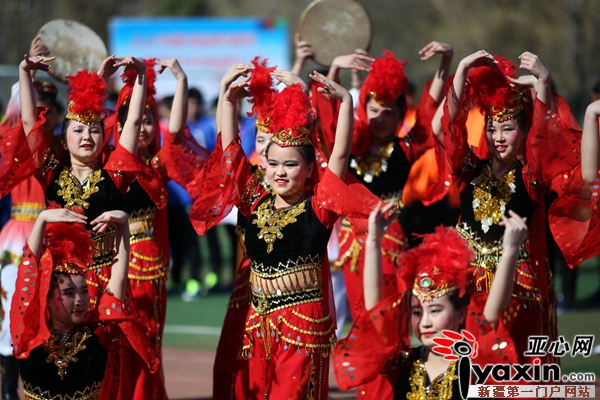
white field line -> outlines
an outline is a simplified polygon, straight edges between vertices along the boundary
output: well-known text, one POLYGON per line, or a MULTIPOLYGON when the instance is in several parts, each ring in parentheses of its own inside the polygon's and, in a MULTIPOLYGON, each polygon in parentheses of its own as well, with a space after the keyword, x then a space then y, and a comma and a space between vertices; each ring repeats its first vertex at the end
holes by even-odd
POLYGON ((176 325, 166 325, 164 332, 167 333, 183 334, 198 335, 219 336, 221 333, 221 328, 217 327, 203 326, 198 326, 176 325))

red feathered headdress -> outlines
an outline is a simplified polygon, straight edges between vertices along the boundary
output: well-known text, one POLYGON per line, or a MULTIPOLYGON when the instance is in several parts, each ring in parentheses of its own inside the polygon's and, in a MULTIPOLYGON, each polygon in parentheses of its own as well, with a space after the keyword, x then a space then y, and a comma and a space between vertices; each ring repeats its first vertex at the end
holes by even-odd
POLYGON ((364 91, 373 97, 378 103, 384 107, 396 102, 399 97, 406 92, 408 85, 408 79, 403 69, 406 63, 395 58, 394 54, 391 51, 383 50, 383 57, 376 60, 371 64, 371 70, 365 80, 361 88, 361 92, 364 91))
POLYGON ((352 154, 356 156, 361 156, 369 149, 370 143, 370 128, 366 110, 366 106, 369 98, 372 97, 381 105, 385 107, 396 102, 400 96, 404 95, 408 87, 408 79, 404 71, 404 67, 407 63, 396 59, 392 52, 386 50, 382 53, 383 57, 376 60, 371 64, 371 70, 365 80, 361 88, 357 110, 357 120, 355 124, 355 131, 353 139, 352 154))
MULTIPOLYGON (((93 262, 92 257, 96 250, 96 245, 91 236, 91 232, 87 230, 85 225, 80 223, 73 223, 73 224, 59 222, 46 224, 45 235, 46 247, 52 258, 53 272, 58 272, 72 274, 83 274, 85 269, 93 262)), ((55 203, 50 205, 50 208, 58 208, 60 207, 55 203)), ((83 213, 81 209, 73 209, 72 211, 83 213)))
POLYGON ((258 130, 266 133, 270 133, 269 129, 270 113, 273 97, 277 92, 273 87, 273 79, 270 73, 276 70, 277 66, 267 67, 267 58, 261 61, 257 55, 252 62, 255 68, 250 71, 251 80, 248 89, 253 96, 250 100, 252 104, 252 112, 247 116, 257 115, 256 126, 258 130))
POLYGON ((308 98, 301 84, 293 84, 273 96, 273 103, 269 128, 274 134, 272 141, 283 147, 307 145, 312 145, 310 131, 310 127, 316 116, 308 98))
POLYGON ((74 76, 69 76, 68 103, 66 118, 80 122, 87 125, 91 125, 100 122, 104 108, 104 101, 106 97, 106 82, 95 72, 90 73, 84 70, 79 72, 74 76))
MULTIPOLYGON (((145 111, 151 111, 153 116, 155 137, 149 148, 150 154, 156 154, 160 148, 160 123, 157 104, 154 95, 156 94, 155 83, 157 78, 155 68, 158 59, 143 59, 146 65, 146 94, 145 111)), ((137 76, 137 71, 133 70, 128 70, 122 78, 124 85, 119 93, 115 113, 118 117, 120 108, 124 106, 129 106, 129 104, 137 76)), ((113 135, 115 143, 118 143, 120 136, 115 124, 113 135)))
POLYGON ((459 290, 459 298, 465 294, 468 278, 467 272, 470 262, 473 258, 473 253, 468 244, 453 228, 439 226, 434 233, 424 235, 421 245, 405 252, 400 256, 399 281, 400 288, 403 292, 412 287, 412 293, 421 301, 430 301, 435 298, 440 297, 454 290, 459 290))
POLYGON ((470 94, 474 99, 475 104, 479 107, 481 113, 498 122, 502 122, 510 119, 525 111, 530 115, 529 108, 531 100, 528 92, 522 92, 511 85, 507 77, 516 77, 516 68, 512 62, 496 55, 495 58, 498 62, 496 68, 485 66, 474 68, 468 73, 468 79, 470 86, 470 94))

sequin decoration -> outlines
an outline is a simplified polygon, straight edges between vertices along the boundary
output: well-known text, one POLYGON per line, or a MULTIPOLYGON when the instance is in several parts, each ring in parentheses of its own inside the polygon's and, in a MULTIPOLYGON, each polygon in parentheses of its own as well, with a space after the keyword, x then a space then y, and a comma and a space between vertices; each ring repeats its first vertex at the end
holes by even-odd
POLYGON ((496 181, 493 176, 491 164, 487 164, 482 169, 480 175, 470 183, 474 186, 472 206, 473 208, 475 221, 481 221, 482 231, 486 234, 492 224, 497 224, 501 219, 505 212, 505 208, 511 198, 512 194, 516 192, 515 177, 516 170, 512 169, 506 174, 496 181), (492 187, 497 187, 496 195, 492 196, 492 187))
POLYGON ((65 207, 70 209, 75 206, 79 206, 85 209, 89 208, 89 204, 87 201, 91 195, 99 191, 98 183, 105 179, 101 175, 101 170, 99 169, 94 171, 90 176, 80 183, 78 179, 73 175, 71 173, 67 167, 64 167, 57 182, 61 189, 57 190, 57 194, 63 198, 65 202, 65 207))
POLYGON ((382 172, 384 173, 387 171, 388 161, 392 154, 394 149, 394 143, 393 141, 380 149, 377 155, 372 155, 367 152, 363 156, 350 160, 350 167, 355 170, 358 175, 363 177, 363 180, 367 183, 371 183, 374 177, 378 177, 382 172))
POLYGON ((272 199, 268 199, 258 207, 258 209, 252 213, 258 217, 252 220, 252 224, 256 224, 261 229, 258 235, 258 239, 264 239, 267 244, 267 254, 272 251, 275 240, 283 238, 283 233, 280 231, 286 226, 297 221, 296 217, 306 211, 306 198, 294 206, 277 209, 271 208, 272 199))
POLYGON ((66 373, 66 369, 71 362, 76 362, 79 360, 75 357, 78 352, 86 349, 85 341, 91 337, 91 332, 88 327, 83 327, 82 329, 73 334, 69 342, 69 338, 55 333, 44 343, 44 348, 49 354, 46 360, 47 364, 53 362, 58 368, 58 373, 61 380, 63 380, 66 373))
POLYGON ((458 378, 455 372, 456 368, 456 362, 453 360, 447 370, 443 372, 440 376, 436 377, 430 385, 426 387, 427 377, 427 372, 425 367, 421 360, 416 360, 413 364, 409 380, 411 392, 406 394, 406 398, 410 400, 433 399, 447 400, 452 398, 452 382, 458 378))

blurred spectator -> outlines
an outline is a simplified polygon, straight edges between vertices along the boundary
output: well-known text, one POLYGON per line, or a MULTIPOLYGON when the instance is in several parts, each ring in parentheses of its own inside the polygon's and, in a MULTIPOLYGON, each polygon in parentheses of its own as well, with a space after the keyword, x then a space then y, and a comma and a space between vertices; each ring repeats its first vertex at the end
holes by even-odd
POLYGON ((205 114, 204 101, 202 94, 198 89, 192 88, 189 90, 188 105, 188 126, 195 140, 202 146, 211 152, 215 146, 217 134, 216 129, 216 125, 213 117, 205 114))

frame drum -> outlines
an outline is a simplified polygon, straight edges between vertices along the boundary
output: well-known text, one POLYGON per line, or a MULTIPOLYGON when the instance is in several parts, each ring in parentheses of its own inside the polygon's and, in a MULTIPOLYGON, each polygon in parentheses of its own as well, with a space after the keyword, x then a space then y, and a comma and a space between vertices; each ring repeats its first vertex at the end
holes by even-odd
POLYGON ((301 16, 298 29, 300 40, 309 42, 315 52, 314 61, 323 66, 330 66, 336 56, 354 53, 355 49, 361 49, 368 50, 372 36, 372 24, 366 11, 356 0, 315 0, 303 12, 301 16))
POLYGON ((81 70, 86 69, 91 72, 96 71, 107 56, 107 50, 106 46, 102 40, 95 32, 85 25, 73 20, 57 19, 45 24, 38 33, 41 43, 47 47, 49 51, 49 56, 53 56, 57 58, 50 62, 52 66, 48 72, 50 74, 61 82, 68 83, 67 75, 72 75, 81 70))

